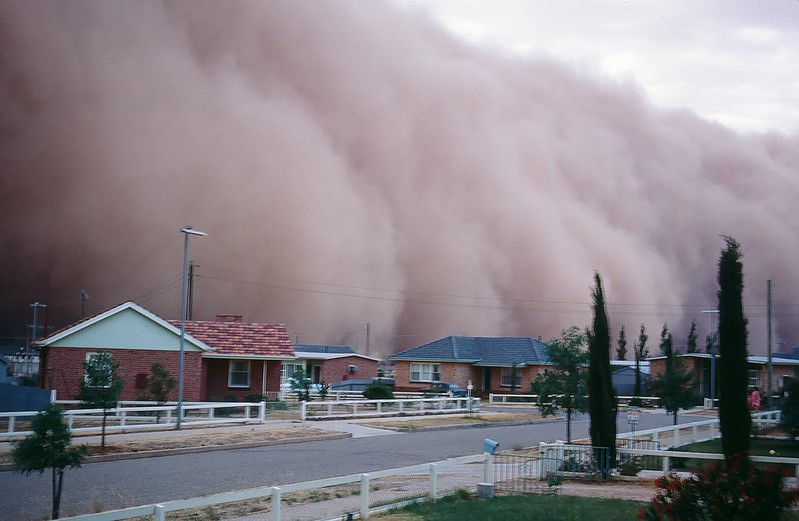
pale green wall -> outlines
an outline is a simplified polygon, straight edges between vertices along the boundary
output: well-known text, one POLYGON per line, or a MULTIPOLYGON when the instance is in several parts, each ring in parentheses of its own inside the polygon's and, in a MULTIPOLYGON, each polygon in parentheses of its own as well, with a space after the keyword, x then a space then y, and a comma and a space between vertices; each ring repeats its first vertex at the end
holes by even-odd
MULTIPOLYGON (((103 349, 135 349, 165 351, 178 351, 180 336, 132 309, 126 309, 120 312, 93 324, 51 344, 55 347, 83 347, 103 349)), ((201 351, 187 340, 184 346, 185 351, 201 351)))

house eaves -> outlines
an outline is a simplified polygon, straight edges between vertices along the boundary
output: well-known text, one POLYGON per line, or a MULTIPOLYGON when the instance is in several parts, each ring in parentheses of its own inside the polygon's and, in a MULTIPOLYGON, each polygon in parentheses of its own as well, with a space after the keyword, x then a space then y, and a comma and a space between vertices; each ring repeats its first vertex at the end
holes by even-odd
POLYGON ((240 354, 210 352, 202 354, 202 358, 227 359, 254 360, 296 360, 297 357, 280 356, 270 355, 244 354, 240 354))
MULTIPOLYGON (((128 301, 59 330, 42 339, 35 342, 36 345, 44 347, 50 346, 109 318, 129 310, 138 314, 166 330, 179 337, 181 333, 180 328, 175 326, 171 323, 132 301, 128 301)), ((184 336, 184 340, 202 351, 214 351, 211 346, 187 333, 184 336)))

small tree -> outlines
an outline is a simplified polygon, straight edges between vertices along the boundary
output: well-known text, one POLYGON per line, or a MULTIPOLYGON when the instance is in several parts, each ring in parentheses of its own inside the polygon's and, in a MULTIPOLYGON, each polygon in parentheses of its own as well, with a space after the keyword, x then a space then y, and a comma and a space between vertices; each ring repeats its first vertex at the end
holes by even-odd
MULTIPOLYGON (((163 365, 159 361, 154 361, 151 365, 150 372, 146 380, 146 389, 151 400, 156 402, 158 406, 163 406, 168 400, 172 392, 177 386, 177 381, 163 365)), ((157 411, 157 423, 159 423, 161 412, 157 411)))
POLYGON ((697 325, 695 320, 692 320, 690 328, 687 339, 687 344, 686 353, 696 353, 698 348, 698 342, 697 325))
POLYGON ((299 370, 292 374, 290 382, 292 390, 296 393, 299 401, 311 401, 311 389, 313 383, 304 370, 299 370))
POLYGON ((646 345, 648 338, 644 324, 642 323, 640 328, 638 340, 634 347, 635 362, 636 364, 634 388, 634 396, 629 405, 637 406, 641 406, 642 381, 641 376, 640 365, 641 361, 649 356, 649 352, 646 345))
POLYGON ((586 396, 587 390, 585 372, 581 367, 587 362, 587 354, 584 349, 586 342, 586 337, 575 325, 562 331, 561 336, 548 344, 546 352, 553 369, 547 369, 543 372, 538 374, 531 386, 531 392, 537 395, 537 404, 542 416, 554 415, 559 408, 566 412, 567 426, 567 442, 571 443, 571 420, 573 412, 583 412, 587 410, 587 401, 586 396))
POLYGON ((84 407, 103 409, 101 437, 101 450, 105 450, 105 439, 107 416, 110 415, 110 410, 117 407, 124 382, 118 373, 119 369, 119 363, 115 361, 110 353, 101 351, 96 353, 82 364, 86 375, 80 384, 80 390, 77 398, 84 407))
POLYGON ((725 246, 720 256, 718 268, 719 350, 719 384, 720 390, 719 419, 722 436, 722 447, 725 458, 728 462, 737 457, 745 458, 750 446, 751 418, 747 403, 748 362, 747 357, 747 322, 743 310, 742 293, 744 288, 742 258, 739 244, 730 237, 725 237, 725 246))
POLYGON ((673 424, 677 425, 679 408, 685 408, 693 404, 696 399, 695 394, 692 389, 693 377, 690 372, 684 369, 682 361, 673 351, 671 335, 668 335, 664 343, 664 348, 666 355, 665 371, 652 379, 652 388, 655 395, 659 397, 662 405, 665 410, 673 415, 673 424))
POLYGON ((70 447, 71 434, 67 425, 63 418, 63 413, 59 407, 54 404, 50 404, 31 421, 32 433, 24 439, 13 444, 12 456, 17 472, 27 475, 33 472, 43 473, 47 468, 51 468, 51 482, 52 496, 51 519, 58 519, 60 512, 60 504, 64 472, 66 468, 78 468, 90 452, 86 445, 70 447))
POLYGON ((618 339, 617 338, 616 359, 618 360, 626 360, 627 352, 627 342, 625 328, 623 324, 620 329, 618 339))

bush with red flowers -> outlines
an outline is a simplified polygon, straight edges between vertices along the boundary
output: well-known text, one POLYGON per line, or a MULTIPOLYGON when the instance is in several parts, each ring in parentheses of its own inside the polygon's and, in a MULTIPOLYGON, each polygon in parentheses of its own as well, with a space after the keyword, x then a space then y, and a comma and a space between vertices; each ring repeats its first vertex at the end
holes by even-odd
POLYGON ((731 460, 724 469, 714 464, 705 467, 698 473, 686 478, 681 478, 673 474, 661 477, 656 481, 657 491, 650 503, 640 509, 638 519, 656 521, 717 521, 778 519, 780 512, 793 504, 799 497, 796 489, 786 490, 783 485, 781 472, 776 469, 759 469, 749 464, 747 458, 739 457, 731 460))

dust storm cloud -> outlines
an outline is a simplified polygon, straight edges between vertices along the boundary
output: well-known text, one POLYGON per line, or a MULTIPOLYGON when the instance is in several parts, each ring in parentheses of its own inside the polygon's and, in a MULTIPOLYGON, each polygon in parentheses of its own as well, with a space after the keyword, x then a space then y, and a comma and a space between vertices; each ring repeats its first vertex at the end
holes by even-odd
POLYGON ((210 236, 190 239, 191 258, 198 263, 193 318, 210 319, 217 313, 240 313, 249 321, 283 322, 300 342, 344 342, 363 349, 365 323, 371 324, 371 354, 386 354, 449 334, 555 336, 564 326, 590 324, 590 288, 595 269, 603 276, 613 333, 624 323, 631 344, 642 322, 648 324, 651 351, 666 321, 680 346, 693 319, 697 320, 701 342, 711 325, 704 311, 716 306, 716 265, 725 234, 736 238, 743 248, 750 352, 765 353, 766 280, 774 280, 775 339, 798 345, 799 231, 799 136, 741 135, 685 111, 656 111, 635 87, 583 76, 554 61, 507 57, 458 42, 426 18, 375 2, 114 2, 0 3, 0 138, 3 337, 24 336, 34 300, 48 304, 48 323, 56 328, 80 317, 79 290, 90 293, 89 313, 132 298, 168 319, 180 316, 181 227, 189 223, 210 236))

